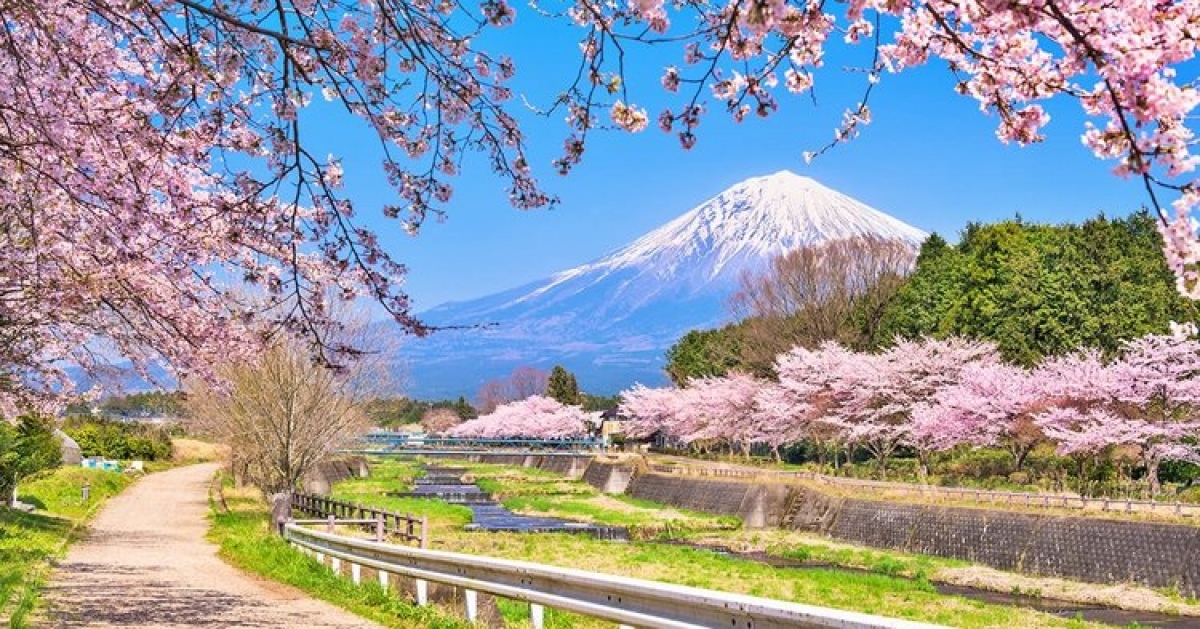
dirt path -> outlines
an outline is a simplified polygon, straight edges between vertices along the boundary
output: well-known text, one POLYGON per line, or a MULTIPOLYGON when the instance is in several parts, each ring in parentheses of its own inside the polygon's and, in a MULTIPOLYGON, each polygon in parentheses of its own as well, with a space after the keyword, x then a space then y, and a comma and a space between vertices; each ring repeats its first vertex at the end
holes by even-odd
POLYGON ((215 546, 205 541, 208 485, 217 467, 215 463, 185 467, 147 476, 108 503, 91 525, 85 538, 74 545, 52 573, 44 595, 45 608, 38 625, 48 627, 316 627, 358 628, 379 626, 284 586, 257 581, 219 560, 215 546))

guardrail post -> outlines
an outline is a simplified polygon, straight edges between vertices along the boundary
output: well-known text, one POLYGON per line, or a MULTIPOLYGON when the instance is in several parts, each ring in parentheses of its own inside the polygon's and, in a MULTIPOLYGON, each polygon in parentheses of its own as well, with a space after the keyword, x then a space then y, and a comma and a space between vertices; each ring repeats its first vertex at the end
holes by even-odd
POLYGON ((351 571, 351 575, 352 581, 355 585, 359 585, 361 581, 361 566, 356 563, 350 563, 351 571))
POLYGON ((423 579, 416 579, 415 584, 417 604, 419 606, 425 606, 428 602, 428 582, 423 579))
POLYGON ((315 558, 318 563, 324 565, 324 563, 325 557, 323 553, 319 552, 315 552, 315 558))
POLYGON ((530 603, 530 620, 532 629, 544 629, 544 606, 536 603, 530 603))
POLYGON ((380 569, 377 571, 378 575, 378 579, 380 587, 387 593, 388 589, 389 573, 384 570, 380 569))
POLYGON ((468 622, 475 622, 477 618, 477 592, 470 589, 465 589, 464 591, 465 609, 468 622))
POLYGON ((331 556, 330 561, 330 567, 332 571, 335 574, 339 576, 341 575, 341 559, 335 556, 331 556))

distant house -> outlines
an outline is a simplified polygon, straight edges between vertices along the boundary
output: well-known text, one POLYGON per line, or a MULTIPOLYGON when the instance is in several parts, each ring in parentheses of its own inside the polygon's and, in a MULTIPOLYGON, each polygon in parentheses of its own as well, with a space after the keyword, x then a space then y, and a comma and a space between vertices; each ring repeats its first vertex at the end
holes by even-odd
POLYGON ((64 432, 56 429, 54 434, 60 439, 60 450, 62 458, 62 465, 66 465, 75 466, 80 465, 82 458, 80 445, 64 432))

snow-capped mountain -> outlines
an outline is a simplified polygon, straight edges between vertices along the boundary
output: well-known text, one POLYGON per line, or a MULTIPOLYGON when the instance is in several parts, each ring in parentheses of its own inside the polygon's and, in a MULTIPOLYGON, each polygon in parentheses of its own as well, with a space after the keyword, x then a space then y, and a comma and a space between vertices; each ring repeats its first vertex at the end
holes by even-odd
POLYGON ((411 394, 420 397, 472 394, 483 381, 506 374, 518 365, 546 367, 560 363, 575 371, 585 389, 598 392, 615 391, 637 380, 649 384, 661 381, 662 354, 687 330, 719 325, 728 319, 727 303, 743 271, 762 269, 771 258, 785 252, 824 241, 859 236, 872 236, 903 241, 917 248, 927 234, 806 177, 783 171, 743 181, 672 221, 598 260, 561 272, 543 280, 471 301, 446 303, 421 314, 422 320, 437 326, 495 324, 487 330, 438 333, 405 346, 411 394))

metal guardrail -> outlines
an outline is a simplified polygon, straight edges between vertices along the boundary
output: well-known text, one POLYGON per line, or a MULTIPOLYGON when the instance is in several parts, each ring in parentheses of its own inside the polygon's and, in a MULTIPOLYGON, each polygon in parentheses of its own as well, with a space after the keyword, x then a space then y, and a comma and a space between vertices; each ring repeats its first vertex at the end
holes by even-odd
POLYGON ((1044 509, 1053 508, 1087 510, 1117 513, 1142 513, 1191 517, 1200 517, 1200 504, 1127 499, 1095 498, 1068 495, 959 488, 845 478, 803 471, 755 470, 740 468, 716 468, 682 465, 649 464, 652 471, 671 474, 710 477, 747 479, 756 478, 798 478, 833 486, 850 487, 878 492, 895 492, 951 500, 955 499, 982 503, 1044 509))
POLYGON ((404 514, 334 499, 324 496, 300 493, 293 493, 291 505, 293 510, 328 519, 329 527, 335 524, 354 524, 376 532, 378 536, 390 536, 411 542, 417 542, 423 549, 427 543, 427 517, 404 514))
POLYGON ((320 562, 328 556, 332 568, 341 574, 341 562, 349 562, 352 578, 359 583, 362 565, 379 571, 381 584, 386 586, 390 573, 415 578, 418 605, 427 603, 428 581, 463 588, 468 620, 476 620, 477 591, 531 603, 531 623, 535 629, 542 629, 544 607, 552 607, 612 621, 627 627, 675 629, 724 628, 766 629, 835 627, 845 629, 929 629, 934 625, 723 592, 518 561, 401 546, 339 536, 289 523, 284 528, 285 538, 295 546, 315 554, 320 562))

